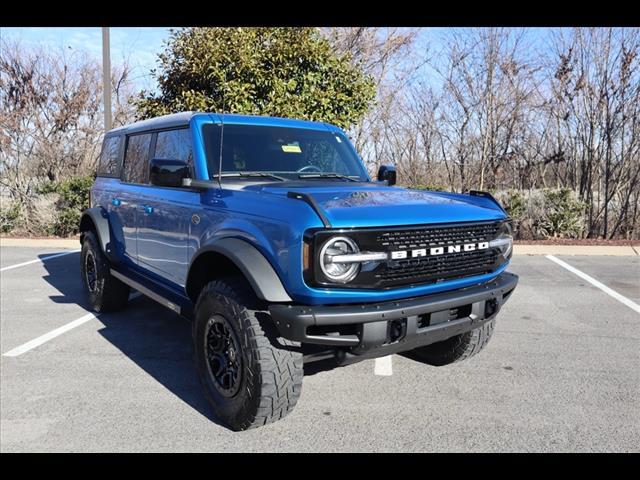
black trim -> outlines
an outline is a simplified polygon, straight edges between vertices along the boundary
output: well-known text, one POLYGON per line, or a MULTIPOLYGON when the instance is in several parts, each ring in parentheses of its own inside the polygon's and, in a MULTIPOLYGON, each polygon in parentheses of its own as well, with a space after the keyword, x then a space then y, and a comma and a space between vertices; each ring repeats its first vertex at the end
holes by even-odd
POLYGON ((181 308, 179 304, 174 303, 164 296, 143 285, 143 284, 114 269, 110 269, 111 275, 118 279, 149 298, 174 311, 179 314, 181 314, 181 308))
POLYGON ((203 246, 193 257, 189 266, 189 273, 187 281, 187 287, 191 279, 192 266, 203 253, 210 252, 220 253, 232 261, 240 270, 251 285, 258 298, 271 302, 288 302, 292 301, 273 267, 261 252, 248 242, 235 238, 224 238, 212 244, 203 246))
POLYGON ((493 201, 505 214, 509 215, 508 213, 500 203, 495 198, 490 192, 484 191, 474 190, 470 190, 468 193, 469 195, 474 196, 484 197, 489 199, 493 201))
MULTIPOLYGON (((111 241, 111 235, 107 211, 102 207, 94 207, 85 210, 82 214, 80 224, 82 225, 84 218, 90 218, 95 227, 99 242, 103 252, 106 255, 110 262, 117 263, 118 260, 116 255, 112 248, 111 241)), ((81 234, 81 243, 84 237, 81 234)))
POLYGON ((286 197, 301 200, 309 204, 319 217, 323 223, 326 228, 331 228, 331 224, 329 220, 322 209, 311 195, 306 193, 297 192, 289 191, 286 197))
MULTIPOLYGON (((281 335, 285 338, 300 342, 337 346, 356 347, 356 352, 363 353, 371 348, 383 347, 386 338, 388 321, 404 319, 407 323, 406 335, 403 341, 408 348, 414 348, 418 344, 429 344, 475 328, 496 315, 502 305, 516 286, 519 278, 515 275, 505 272, 491 281, 470 287, 426 296, 380 303, 328 306, 270 305, 269 311, 281 335), (452 309, 464 307, 470 307, 468 316, 438 323, 420 328, 419 316, 429 314, 434 317, 446 317, 452 309), (358 333, 343 335, 317 335, 308 333, 308 327, 342 326, 355 325, 358 333), (495 301, 495 309, 487 310, 486 304, 491 301, 495 301), (370 328, 365 325, 373 324, 370 328)), ((395 351, 405 350, 401 348, 395 351)))

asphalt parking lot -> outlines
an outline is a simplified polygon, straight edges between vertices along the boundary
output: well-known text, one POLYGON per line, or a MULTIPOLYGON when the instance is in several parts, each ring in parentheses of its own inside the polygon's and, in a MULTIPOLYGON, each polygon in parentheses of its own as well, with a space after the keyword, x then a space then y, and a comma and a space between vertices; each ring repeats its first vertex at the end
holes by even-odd
POLYGON ((626 304, 545 256, 515 256, 511 270, 521 276, 519 286, 500 314, 493 339, 483 352, 466 362, 436 369, 396 355, 383 364, 372 360, 330 371, 312 371, 305 377, 302 396, 294 412, 278 423, 238 434, 217 425, 202 394, 192 364, 189 324, 145 297, 133 298, 126 311, 92 318, 86 307, 79 278, 79 254, 59 249, 4 247, 0 250, 1 315, 0 356, 0 451, 208 451, 212 452, 361 451, 640 451, 640 315, 632 306, 640 302, 640 257, 562 256, 558 259, 594 278, 631 303, 626 304), (38 261, 60 252, 69 254, 38 261))

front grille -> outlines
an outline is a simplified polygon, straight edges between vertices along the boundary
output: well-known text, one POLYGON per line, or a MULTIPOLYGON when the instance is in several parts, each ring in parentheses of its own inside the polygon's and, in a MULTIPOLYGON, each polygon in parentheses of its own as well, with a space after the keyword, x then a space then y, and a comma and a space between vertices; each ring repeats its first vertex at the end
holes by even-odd
MULTIPOLYGON (((506 261, 497 248, 448 253, 447 247, 488 242, 497 237, 501 228, 501 221, 416 227, 400 227, 377 229, 348 230, 340 233, 354 239, 362 252, 392 252, 425 249, 429 254, 414 258, 408 253, 408 258, 363 263, 359 274, 351 282, 340 286, 344 288, 392 288, 407 285, 418 285, 431 284, 454 279, 490 273, 496 270, 506 261), (432 256, 430 249, 435 247, 444 247, 444 253, 432 256)), ((314 240, 314 251, 318 252, 325 241, 337 233, 330 230, 316 233, 314 240)), ((316 277, 312 280, 318 285, 332 285, 323 279, 318 262, 318 256, 314 255, 315 259, 314 269, 316 277)), ((311 280, 308 270, 305 278, 311 280)))
POLYGON ((497 260, 497 254, 494 249, 442 255, 434 257, 428 257, 418 260, 410 260, 393 262, 376 274, 376 278, 388 283, 392 282, 396 283, 433 282, 451 278, 457 278, 488 273, 493 270, 497 260))
POLYGON ((438 246, 455 245, 466 243, 487 241, 496 237, 500 223, 485 223, 483 224, 477 224, 458 226, 391 231, 383 233, 376 238, 376 242, 382 246, 387 247, 391 250, 397 249, 418 248, 438 246))
MULTIPOLYGON (((499 266, 498 249, 488 249, 465 252, 453 253, 387 262, 376 269, 374 275, 379 285, 387 287, 408 284, 434 283, 450 279, 490 273, 499 266)), ((377 236, 376 243, 382 248, 390 251, 426 248, 490 241, 496 237, 500 226, 499 222, 410 229, 402 229, 383 232, 377 236)))

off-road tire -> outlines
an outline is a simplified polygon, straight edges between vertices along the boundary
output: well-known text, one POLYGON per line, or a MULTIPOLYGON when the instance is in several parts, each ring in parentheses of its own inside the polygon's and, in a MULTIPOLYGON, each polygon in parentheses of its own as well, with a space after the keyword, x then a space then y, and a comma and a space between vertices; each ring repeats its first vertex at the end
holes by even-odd
POLYGON ((493 333, 495 318, 475 329, 470 331, 450 338, 446 340, 414 349, 403 354, 407 357, 420 362, 435 366, 442 366, 461 361, 466 359, 480 352, 488 343, 493 333))
POLYGON ((102 251, 94 232, 88 231, 83 234, 83 240, 80 258, 81 260, 80 265, 83 287, 92 308, 97 312, 113 312, 121 309, 125 307, 127 303, 130 291, 130 287, 111 275, 108 260, 102 251), (93 288, 90 287, 87 273, 87 269, 95 268, 95 283, 93 288), (95 260, 95 264, 92 262, 91 257, 95 260))
POLYGON ((271 318, 256 298, 247 281, 239 276, 210 282, 201 291, 196 304, 193 325, 194 352, 198 373, 206 396, 219 420, 233 430, 245 430, 263 425, 283 418, 295 407, 301 392, 303 376, 303 358, 298 344, 279 337, 271 318), (236 393, 227 390, 225 396, 219 389, 221 384, 212 373, 214 368, 219 372, 219 363, 208 363, 207 333, 213 320, 224 316, 224 322, 232 331, 234 342, 238 342, 231 359, 240 358, 240 367, 233 363, 234 369, 240 371, 236 393))

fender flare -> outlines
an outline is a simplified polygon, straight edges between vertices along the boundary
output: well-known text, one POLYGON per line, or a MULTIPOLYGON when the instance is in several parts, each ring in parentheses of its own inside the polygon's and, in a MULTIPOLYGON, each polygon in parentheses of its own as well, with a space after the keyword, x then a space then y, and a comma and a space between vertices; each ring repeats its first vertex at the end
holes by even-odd
POLYGON ((230 259, 241 271, 252 287, 258 298, 270 302, 292 302, 291 298, 286 291, 278 275, 271 264, 259 250, 246 241, 236 238, 225 238, 202 247, 190 261, 188 279, 192 271, 191 267, 202 254, 208 252, 220 253, 230 259))
MULTIPOLYGON (((88 217, 95 227, 99 242, 103 252, 111 262, 118 262, 111 247, 111 235, 107 211, 102 207, 94 207, 85 210, 82 214, 80 224, 82 233, 82 226, 88 217)), ((82 240, 82 234, 81 236, 81 242, 82 240)))

